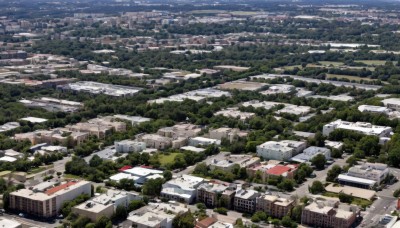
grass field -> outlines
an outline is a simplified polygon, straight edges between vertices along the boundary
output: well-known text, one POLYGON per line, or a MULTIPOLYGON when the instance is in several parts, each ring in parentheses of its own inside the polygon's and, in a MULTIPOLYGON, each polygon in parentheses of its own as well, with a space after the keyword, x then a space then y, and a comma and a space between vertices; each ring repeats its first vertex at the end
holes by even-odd
POLYGON ((64 174, 63 177, 67 179, 84 179, 82 177, 70 174, 64 174))
POLYGON ((171 163, 175 160, 175 157, 180 153, 171 153, 167 155, 164 154, 160 154, 159 156, 159 160, 161 164, 161 165, 165 165, 171 163))
POLYGON ((320 64, 326 66, 331 66, 329 65, 336 66, 341 66, 345 64, 343 62, 327 61, 319 61, 320 64))
MULTIPOLYGON (((353 197, 351 204, 354 204, 359 206, 365 209, 367 207, 371 205, 372 203, 372 201, 355 197, 353 197)), ((334 198, 338 198, 340 194, 336 193, 329 192, 325 192, 321 195, 334 198)))
POLYGON ((3 177, 11 173, 11 171, 4 171, 0 172, 0 177, 3 177))
POLYGON ((297 68, 302 69, 302 66, 300 65, 294 65, 292 66, 287 66, 281 67, 282 69, 287 70, 292 70, 297 67, 297 68))
POLYGON ((327 74, 327 79, 335 78, 335 77, 339 79, 344 78, 345 78, 351 81, 353 80, 358 81, 362 80, 367 81, 374 81, 374 79, 366 78, 359 77, 357 76, 341 75, 331 74, 327 74))
POLYGON ((363 63, 367 65, 371 65, 370 66, 374 65, 376 66, 385 65, 386 61, 384 60, 356 60, 353 62, 363 63))

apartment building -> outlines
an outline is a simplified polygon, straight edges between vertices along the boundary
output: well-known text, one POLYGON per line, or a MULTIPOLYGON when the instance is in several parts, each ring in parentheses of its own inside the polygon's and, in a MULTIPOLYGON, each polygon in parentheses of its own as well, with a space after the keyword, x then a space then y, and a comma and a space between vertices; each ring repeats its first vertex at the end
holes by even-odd
MULTIPOLYGON (((228 183, 224 182, 210 181, 212 182, 201 184, 197 189, 197 198, 196 198, 198 202, 201 202, 210 207, 215 207, 219 206, 219 196, 220 194, 222 198, 225 192, 226 194, 226 190, 231 190, 236 188, 237 187, 233 184, 228 183)), ((230 194, 226 195, 226 196, 229 201, 232 201, 228 198, 230 198, 230 194)))
POLYGON ((115 120, 115 118, 110 116, 105 116, 107 117, 102 117, 89 120, 85 122, 78 123, 74 125, 68 125, 64 127, 68 129, 68 130, 73 131, 82 132, 86 132, 90 134, 90 135, 94 135, 101 139, 105 138, 105 136, 109 134, 113 131, 119 132, 123 132, 126 131, 126 123, 124 122, 120 122, 115 120))
POLYGON ((235 128, 230 128, 225 127, 221 128, 215 129, 209 131, 209 138, 219 140, 226 139, 230 141, 231 142, 237 141, 238 138, 246 137, 248 133, 240 130, 241 129, 235 128))
POLYGON ((146 144, 146 147, 153 148, 161 150, 166 149, 172 146, 172 143, 173 139, 168 137, 164 137, 157 134, 147 134, 140 136, 140 139, 138 139, 146 144))
POLYGON ((123 206, 127 208, 129 205, 130 201, 135 200, 139 200, 142 198, 136 193, 123 191, 109 190, 107 192, 98 196, 72 208, 72 212, 89 218, 93 221, 95 221, 101 217, 105 216, 110 218, 115 212, 116 208, 119 206, 123 206))
POLYGON ((191 124, 176 124, 175 126, 162 128, 157 131, 157 134, 166 137, 175 138, 179 137, 183 137, 187 138, 196 136, 200 133, 202 129, 199 126, 191 124))
POLYGON ((121 140, 123 141, 115 142, 114 143, 116 152, 121 153, 140 152, 146 149, 146 143, 137 141, 129 140, 121 140))
POLYGON ((389 98, 382 100, 382 103, 388 108, 393 109, 399 111, 400 111, 400 98, 389 98))
POLYGON ((256 210, 256 202, 257 198, 261 195, 259 192, 252 190, 248 189, 237 189, 236 192, 234 199, 234 209, 237 211, 245 213, 254 213, 256 210))
POLYGON ((62 144, 66 144, 69 140, 73 140, 74 145, 78 145, 88 139, 89 133, 84 132, 72 131, 68 129, 64 128, 58 128, 50 130, 37 130, 33 132, 15 134, 14 137, 15 140, 20 141, 28 140, 34 145, 42 143, 52 144, 57 143, 62 144))
POLYGON ((197 195, 197 188, 206 181, 202 178, 189 175, 183 175, 180 177, 178 177, 171 180, 162 185, 161 197, 163 197, 171 200, 175 200, 180 202, 193 203, 197 195))
POLYGON ((307 148, 303 151, 304 152, 292 157, 292 159, 290 160, 301 163, 311 162, 312 159, 316 156, 320 154, 324 155, 326 159, 330 159, 331 157, 331 150, 325 147, 320 147, 312 146, 307 148))
POLYGON ((60 209, 64 201, 72 200, 82 194, 86 194, 91 195, 91 186, 90 182, 84 181, 69 181, 56 186, 54 184, 47 182, 40 184, 32 189, 21 189, 10 193, 10 209, 12 209, 24 213, 39 217, 49 218, 58 215, 60 209), (43 184, 47 186, 42 187, 43 184))
POLYGON ((301 223, 305 225, 316 227, 337 228, 337 227, 346 228, 352 227, 356 219, 358 213, 358 208, 349 205, 339 204, 336 200, 335 202, 329 201, 315 201, 310 204, 304 208, 302 214, 301 219, 301 223))
POLYGON ((189 139, 189 145, 192 146, 196 147, 197 146, 206 146, 214 144, 215 145, 220 145, 221 143, 221 141, 219 140, 213 139, 202 137, 194 137, 189 139))
POLYGON ((269 195, 263 195, 256 198, 256 210, 265 212, 268 215, 277 218, 281 218, 289 214, 295 203, 294 200, 283 198, 277 197, 279 196, 269 195))
POLYGON ((118 182, 123 179, 130 179, 135 181, 135 184, 141 185, 145 183, 146 181, 150 179, 163 178, 162 174, 163 172, 159 170, 142 167, 133 167, 135 168, 130 168, 121 170, 121 172, 111 176, 110 177, 109 179, 118 182))
POLYGON ((306 148, 306 142, 288 140, 284 140, 279 142, 273 141, 269 141, 257 146, 257 155, 262 157, 265 159, 282 161, 286 161, 288 160, 302 151, 306 148))

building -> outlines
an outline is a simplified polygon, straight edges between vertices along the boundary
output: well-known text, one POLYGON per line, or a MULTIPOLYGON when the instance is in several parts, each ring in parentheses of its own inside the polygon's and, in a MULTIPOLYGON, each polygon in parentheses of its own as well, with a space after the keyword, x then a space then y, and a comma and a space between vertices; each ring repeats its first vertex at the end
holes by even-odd
POLYGON ((338 179, 339 183, 352 186, 364 188, 371 188, 375 185, 379 185, 389 174, 389 170, 387 164, 377 163, 362 163, 364 164, 354 166, 350 168, 346 174, 339 174, 338 179))
POLYGON ((95 82, 87 81, 77 81, 79 82, 72 83, 65 85, 61 85, 57 86, 58 89, 65 90, 70 90, 78 92, 85 92, 93 94, 103 94, 111 96, 122 97, 131 96, 137 93, 143 89, 136 87, 125 86, 119 85, 107 84, 95 82))
POLYGON ((293 85, 281 84, 276 84, 272 85, 266 90, 260 93, 264 95, 278 94, 282 93, 286 94, 291 92, 294 91, 295 87, 293 85))
POLYGON ((382 100, 382 103, 388 108, 393 109, 399 111, 400 111, 400 98, 389 98, 382 100))
POLYGON ((293 179, 295 172, 297 171, 298 165, 294 164, 289 164, 287 165, 277 165, 267 170, 266 169, 266 173, 267 179, 273 177, 280 177, 280 176, 284 178, 293 179))
POLYGON ((237 109, 239 108, 229 108, 222 110, 215 113, 214 115, 221 115, 228 118, 240 119, 240 120, 244 121, 255 116, 255 113, 247 112, 243 112, 239 110, 237 109))
POLYGON ((20 125, 18 122, 9 122, 7 123, 6 123, 2 125, 0 125, 0 133, 3 132, 4 132, 15 129, 21 126, 20 125))
POLYGON ((360 105, 358 108, 359 111, 362 112, 367 112, 380 114, 384 114, 388 115, 389 114, 391 110, 388 108, 379 106, 367 105, 360 105))
POLYGON ((256 198, 256 210, 265 212, 268 216, 271 216, 275 218, 281 218, 289 214, 294 206, 295 203, 294 200, 283 198, 277 197, 279 196, 269 195, 262 195, 256 198))
POLYGON ((214 139, 220 140, 225 139, 230 140, 228 141, 233 142, 235 141, 239 138, 245 137, 247 136, 247 132, 241 131, 240 129, 236 128, 230 128, 224 127, 222 128, 214 129, 209 131, 209 138, 214 139))
POLYGON ((50 144, 54 144, 56 143, 65 145, 71 143, 75 145, 78 145, 88 139, 90 133, 76 131, 72 131, 68 129, 64 128, 57 128, 50 130, 37 130, 33 132, 15 134, 14 137, 15 140, 20 141, 28 140, 34 145, 42 143, 50 144))
POLYGON ((114 117, 106 116, 107 117, 102 117, 89 120, 87 122, 83 122, 72 125, 67 125, 64 127, 71 131, 80 132, 86 132, 99 138, 100 139, 104 139, 107 135, 112 133, 113 131, 118 132, 122 132, 126 131, 126 123, 124 122, 116 121, 114 117))
POLYGON ((136 152, 140 152, 146 149, 146 143, 137 141, 129 140, 125 140, 117 142, 114 143, 115 147, 117 153, 125 153, 136 152))
POLYGON ((305 225, 316 227, 337 228, 337 227, 346 228, 351 228, 355 221, 359 212, 358 208, 348 205, 340 204, 336 201, 315 201, 305 207, 303 210, 301 218, 301 223, 305 225))
POLYGON ((52 217, 57 216, 62 205, 66 201, 72 200, 82 194, 91 195, 91 186, 90 182, 84 181, 69 181, 56 186, 51 186, 44 188, 40 189, 36 188, 30 189, 21 189, 10 193, 10 209, 15 210, 19 212, 29 214, 34 216, 48 218, 52 217))
POLYGON ((193 203, 197 195, 197 188, 206 181, 202 178, 189 175, 181 175, 183 176, 172 179, 164 184, 161 192, 161 196, 170 200, 175 200, 180 202, 193 203))
POLYGON ((312 146, 305 149, 304 149, 303 153, 301 153, 291 158, 292 161, 298 162, 302 163, 311 162, 312 159, 319 154, 320 154, 324 155, 327 160, 331 158, 331 150, 327 148, 323 147, 320 147, 312 146))
POLYGON ((251 155, 230 155, 220 159, 222 160, 213 159, 207 164, 211 170, 218 169, 220 169, 226 171, 232 171, 232 169, 236 166, 238 166, 242 168, 245 168, 256 165, 260 163, 260 158, 256 157, 254 157, 251 155))
MULTIPOLYGON (((218 200, 220 199, 219 195, 223 195, 225 191, 231 189, 235 189, 236 186, 233 184, 221 182, 214 181, 210 181, 210 182, 202 184, 197 188, 197 202, 201 202, 205 204, 206 206, 211 207, 215 207, 219 206, 219 204, 218 200)), ((228 198, 230 198, 229 195, 228 198)))
POLYGON ((284 140, 279 142, 273 141, 269 141, 257 146, 257 155, 262 157, 265 159, 282 161, 286 161, 288 160, 302 151, 306 148, 306 142, 288 140, 284 140))
POLYGON ((234 208, 235 210, 240 212, 252 214, 256 211, 256 202, 257 198, 261 195, 259 192, 253 190, 247 189, 249 190, 243 189, 237 189, 236 192, 234 199, 234 208))
POLYGON ((127 219, 129 227, 144 228, 161 228, 159 227, 168 228, 173 228, 172 225, 173 219, 178 215, 183 214, 188 212, 189 210, 186 205, 175 202, 171 202, 165 203, 150 203, 146 206, 130 213, 129 217, 127 219))
POLYGON ((398 216, 394 216, 387 214, 384 215, 380 217, 376 225, 375 223, 373 226, 375 228, 394 228, 397 223, 398 216))
POLYGON ((26 118, 22 118, 19 120, 26 121, 32 123, 43 123, 47 121, 47 119, 35 117, 24 117, 26 118))
POLYGON ((136 193, 123 191, 108 190, 107 193, 102 194, 94 198, 72 208, 72 212, 89 218, 93 221, 98 220, 101 216, 105 216, 111 218, 115 211, 118 206, 122 206, 127 208, 131 200, 138 200, 142 198, 136 193))
POLYGON ((202 130, 199 126, 191 124, 177 124, 171 127, 166 127, 162 128, 157 131, 157 134, 165 137, 176 138, 181 137, 185 137, 185 138, 197 136, 201 131, 202 130))
POLYGON ((146 144, 146 147, 151 148, 159 149, 161 150, 166 149, 172 146, 172 143, 173 139, 168 137, 164 137, 157 134, 147 134, 140 136, 140 139, 138 139, 146 144))
POLYGON ((139 185, 143 185, 146 181, 150 179, 163 178, 162 173, 163 175, 163 172, 159 170, 152 169, 143 167, 133 167, 135 168, 126 169, 121 172, 110 177, 109 179, 118 182, 123 179, 129 179, 134 180, 135 184, 139 185))
POLYGON ((53 112, 75 112, 82 108, 84 106, 83 103, 65 100, 63 100, 52 98, 47 97, 43 97, 38 99, 33 99, 27 100, 29 99, 23 99, 19 101, 19 102, 23 104, 27 107, 35 107, 42 108, 48 111, 53 112))
POLYGON ((189 145, 192 146, 196 147, 197 146, 206 146, 214 144, 216 145, 220 145, 221 143, 221 141, 216 139, 212 139, 203 137, 194 137, 189 139, 189 145))
POLYGON ((392 132, 392 128, 391 127, 383 126, 372 125, 371 123, 359 122, 354 123, 352 122, 343 121, 339 119, 339 120, 334 121, 323 126, 323 135, 328 137, 330 133, 337 129, 341 129, 354 131, 365 135, 373 135, 379 137, 390 137, 390 136, 392 132))
POLYGON ((246 71, 250 69, 249 67, 244 67, 229 65, 220 65, 212 67, 217 70, 229 70, 233 71, 240 72, 246 71))
POLYGON ((127 121, 130 121, 132 124, 132 126, 140 124, 145 122, 152 121, 150 120, 152 119, 139 116, 130 116, 117 114, 117 115, 112 116, 116 119, 127 121))

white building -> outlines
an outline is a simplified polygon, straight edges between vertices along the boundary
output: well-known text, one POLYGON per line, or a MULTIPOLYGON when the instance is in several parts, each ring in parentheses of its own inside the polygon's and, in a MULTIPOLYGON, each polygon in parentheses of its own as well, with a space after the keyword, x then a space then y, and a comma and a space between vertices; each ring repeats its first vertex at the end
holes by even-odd
POLYGON ((262 92, 261 93, 261 94, 266 95, 276 94, 285 93, 283 94, 289 93, 293 91, 295 87, 293 85, 281 84, 275 84, 273 85, 272 85, 266 90, 262 92))
POLYGON ((162 177, 163 172, 159 170, 152 169, 140 167, 136 167, 129 169, 125 170, 121 173, 118 173, 110 177, 109 179, 118 182, 122 179, 131 179, 135 181, 135 184, 141 185, 143 184, 149 179, 163 178, 163 175, 162 177))
POLYGON ((230 155, 228 156, 223 158, 219 160, 215 159, 213 159, 209 162, 207 164, 211 170, 218 169, 220 169, 226 171, 232 171, 235 165, 239 165, 242 168, 246 168, 260 163, 260 158, 256 157, 254 157, 251 155, 230 155))
POLYGON ((320 154, 324 155, 326 159, 330 159, 331 157, 331 153, 330 149, 324 147, 320 147, 313 146, 306 148, 303 152, 293 157, 291 160, 294 161, 302 163, 307 162, 311 162, 312 159, 319 154, 320 154))
POLYGON ((191 203, 195 200, 197 193, 197 187, 206 181, 202 178, 189 175, 183 175, 180 177, 178 177, 169 181, 164 184, 163 183, 163 188, 161 192, 161 197, 163 197, 171 200, 175 200, 181 202, 191 203))
POLYGON ((125 140, 117 142, 114 143, 116 151, 116 152, 121 153, 140 152, 146 149, 146 143, 144 142, 135 141, 131 140, 125 140))
POLYGON ((286 161, 293 157, 295 155, 296 155, 306 148, 306 143, 304 142, 288 140, 278 142, 274 141, 269 141, 257 146, 257 155, 262 157, 265 159, 273 160, 286 161))
POLYGON ((362 163, 364 164, 354 166, 350 168, 346 174, 339 175, 338 179, 340 183, 358 187, 369 188, 376 184, 380 184, 389 174, 389 170, 387 164, 377 163, 362 163))
POLYGON ((139 116, 134 116, 122 115, 118 114, 113 116, 117 119, 129 121, 132 123, 132 126, 140 124, 146 122, 151 121, 151 119, 149 118, 147 118, 139 116))
POLYGON ((400 98, 390 98, 382 100, 382 103, 388 108, 393 109, 399 111, 400 111, 400 98))
POLYGON ((359 111, 362 112, 368 112, 372 113, 385 114, 387 115, 391 110, 385 107, 369 105, 360 105, 358 108, 359 111))
POLYGON ((214 115, 221 115, 225 117, 237 119, 239 119, 243 121, 248 119, 256 115, 254 114, 256 113, 247 112, 243 112, 239 110, 237 109, 239 108, 226 108, 228 109, 224 109, 215 113, 214 115))
POLYGON ((212 144, 219 145, 221 144, 221 140, 213 139, 202 137, 194 137, 189 139, 189 145, 192 146, 196 147, 197 146, 207 146, 212 144))
POLYGON ((186 205, 175 202, 171 202, 165 203, 150 203, 146 206, 130 213, 129 217, 127 219, 129 227, 146 228, 173 228, 172 225, 173 219, 178 215, 183 214, 188 212, 189 210, 186 205))
POLYGON ((132 200, 138 200, 142 198, 136 193, 123 191, 109 190, 108 189, 107 193, 102 194, 94 198, 74 207, 72 210, 75 213, 89 218, 94 222, 102 216, 110 217, 114 214, 117 207, 120 206, 127 208, 132 200))
POLYGON ((17 122, 9 122, 7 123, 6 123, 2 125, 0 125, 0 132, 4 132, 20 127, 20 124, 17 122))
POLYGON ((352 122, 343 121, 339 119, 339 120, 334 121, 323 126, 323 136, 327 136, 336 129, 341 129, 355 131, 362 134, 367 135, 372 135, 380 137, 390 137, 390 136, 392 132, 392 128, 391 127, 383 126, 372 125, 371 123, 359 122, 354 123, 352 122))

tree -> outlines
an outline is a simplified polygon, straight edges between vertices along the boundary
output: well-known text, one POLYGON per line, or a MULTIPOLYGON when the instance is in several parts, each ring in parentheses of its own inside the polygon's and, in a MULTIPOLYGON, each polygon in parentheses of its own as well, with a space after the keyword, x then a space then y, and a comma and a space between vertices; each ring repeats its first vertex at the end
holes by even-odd
MULTIPOLYGON (((91 220, 90 219, 84 216, 79 216, 71 225, 72 228, 81 228, 87 226, 85 225, 91 222, 91 220)), ((96 228, 98 228, 97 226, 96 228)))
POLYGON ((208 174, 208 168, 206 164, 207 163, 202 162, 202 163, 197 164, 193 172, 195 174, 197 174, 203 176, 207 176, 208 174))
POLYGON ((96 154, 90 159, 89 164, 92 167, 97 167, 102 164, 103 160, 104 159, 102 159, 96 154))
POLYGON ((325 155, 321 154, 316 155, 314 158, 312 158, 311 162, 316 168, 320 170, 324 169, 326 162, 326 160, 325 155))
POLYGON ((357 144, 359 149, 365 153, 365 155, 370 156, 375 156, 379 155, 380 150, 379 139, 378 137, 374 136, 364 136, 357 144))
POLYGON ((168 181, 172 179, 172 175, 171 171, 167 170, 166 170, 163 172, 163 176, 166 181, 168 181))
POLYGON ((318 194, 324 192, 325 190, 324 186, 323 186, 322 182, 318 181, 314 181, 312 184, 311 188, 310 186, 309 189, 310 193, 314 194, 318 194))
MULTIPOLYGON (((94 228, 112 228, 112 224, 111 220, 107 217, 105 216, 101 216, 96 222, 94 228)), ((117 208, 118 210, 118 207, 117 208)))
POLYGON ((132 200, 129 204, 128 210, 131 211, 136 210, 146 205, 146 203, 142 200, 132 200))
POLYGON ((348 162, 349 166, 353 166, 358 164, 357 159, 355 156, 350 156, 346 161, 347 164, 348 162))
POLYGON ((164 179, 160 178, 156 178, 158 179, 150 179, 146 181, 143 185, 142 189, 142 193, 145 195, 152 196, 159 196, 162 189, 162 184, 164 183, 164 179))
POLYGON ((297 222, 297 223, 301 223, 301 217, 303 209, 303 206, 301 205, 296 205, 292 210, 291 215, 291 219, 297 222))
POLYGON ((278 188, 283 190, 286 191, 293 191, 294 187, 294 185, 295 185, 293 180, 289 179, 284 179, 283 182, 279 183, 277 186, 278 188))
POLYGON ((126 207, 121 205, 118 205, 116 209, 115 215, 115 219, 119 221, 125 220, 127 218, 128 214, 126 207))
POLYGON ((281 222, 282 226, 287 227, 292 227, 294 222, 293 222, 289 216, 285 216, 283 217, 281 222))
POLYGON ((256 211, 252 217, 251 216, 251 221, 257 223, 262 221, 266 221, 268 218, 267 214, 265 212, 261 211, 257 211, 257 213, 256 211))
POLYGON ((340 192, 339 194, 339 198, 340 202, 345 203, 351 203, 353 199, 353 196, 345 194, 345 193, 340 192))
POLYGON ((332 182, 336 182, 336 180, 339 174, 343 171, 341 167, 338 165, 334 165, 327 173, 326 181, 332 182))
POLYGON ((193 228, 195 224, 195 219, 191 212, 189 210, 189 212, 178 215, 175 217, 172 223, 172 226, 175 228, 193 228))

